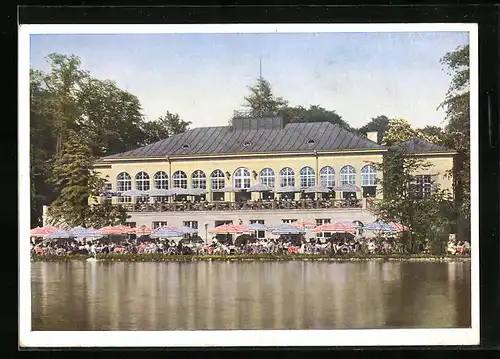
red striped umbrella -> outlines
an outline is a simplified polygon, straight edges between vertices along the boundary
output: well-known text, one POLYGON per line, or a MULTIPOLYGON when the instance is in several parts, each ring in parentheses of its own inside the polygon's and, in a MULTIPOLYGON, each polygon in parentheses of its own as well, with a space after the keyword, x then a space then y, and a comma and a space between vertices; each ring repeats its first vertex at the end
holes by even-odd
POLYGON ((122 225, 117 225, 119 226, 110 226, 104 227, 98 230, 97 232, 101 234, 109 235, 113 235, 113 234, 117 235, 126 234, 130 234, 133 229, 130 227, 122 225))
POLYGON ((49 234, 53 233, 58 230, 59 230, 59 228, 52 226, 46 226, 42 227, 38 227, 30 230, 30 236, 35 237, 42 237, 49 234))
POLYGON ((317 233, 323 232, 336 233, 356 233, 356 229, 350 225, 345 223, 339 222, 335 222, 333 223, 329 223, 318 226, 312 230, 312 232, 317 233))
POLYGON ((409 229, 408 227, 398 223, 391 222, 387 224, 393 228, 397 231, 407 231, 409 229))
POLYGON ((239 225, 230 224, 226 224, 214 228, 214 229, 209 230, 209 232, 219 234, 235 234, 248 233, 251 231, 250 230, 243 226, 239 225))
POLYGON ((291 225, 295 227, 304 229, 305 228, 315 228, 317 224, 311 221, 302 220, 298 220, 298 221, 292 223, 291 225))
POLYGON ((132 228, 131 234, 135 234, 139 236, 148 235, 150 235, 153 231, 152 229, 144 225, 141 226, 137 228, 132 228))

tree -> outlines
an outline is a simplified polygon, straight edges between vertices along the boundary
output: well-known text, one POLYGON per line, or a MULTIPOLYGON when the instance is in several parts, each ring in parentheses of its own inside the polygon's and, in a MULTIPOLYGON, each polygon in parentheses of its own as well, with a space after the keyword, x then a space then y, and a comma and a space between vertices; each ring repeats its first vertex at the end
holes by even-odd
POLYGON ((388 124, 388 128, 384 135, 382 139, 382 144, 388 146, 403 142, 408 141, 415 138, 419 138, 427 141, 433 143, 439 143, 439 139, 433 135, 422 131, 418 129, 413 129, 408 121, 404 119, 399 118, 397 119, 390 119, 388 124))
POLYGON ((250 94, 244 98, 245 102, 244 106, 250 109, 251 114, 257 117, 276 116, 282 108, 283 108, 289 103, 282 98, 274 96, 271 85, 268 81, 263 78, 259 78, 253 86, 249 86, 250 94))
POLYGON ((460 208, 460 213, 458 221, 458 230, 457 237, 461 240, 466 240, 470 239, 470 114, 469 101, 470 97, 469 50, 469 45, 465 45, 457 48, 453 51, 445 54, 441 60, 441 64, 445 66, 452 79, 444 100, 438 107, 445 110, 447 122, 445 128, 444 142, 450 147, 457 151, 453 173, 456 205, 460 208))
POLYGON ((380 115, 372 118, 370 122, 356 130, 358 132, 365 135, 369 132, 377 132, 377 144, 381 144, 383 138, 385 133, 388 129, 389 125, 389 118, 384 115, 380 115))
POLYGON ((383 144, 390 146, 381 163, 375 163, 376 168, 383 173, 383 178, 380 183, 384 195, 382 199, 375 204, 375 214, 384 220, 399 223, 409 227, 409 231, 403 235, 403 244, 408 252, 416 252, 428 244, 434 252, 440 252, 444 247, 444 240, 448 238, 450 227, 456 216, 453 205, 451 192, 442 189, 432 180, 430 194, 423 196, 416 176, 432 166, 431 162, 426 161, 407 152, 404 142, 417 137, 433 142, 433 138, 419 130, 413 129, 408 122, 402 119, 391 119, 383 140, 383 144))
POLYGON ((170 113, 168 110, 164 116, 160 117, 155 121, 144 122, 142 127, 144 132, 145 140, 144 139, 145 144, 150 144, 177 134, 187 131, 192 123, 191 122, 182 120, 178 114, 170 113))
POLYGON ((381 183, 381 189, 384 194, 383 199, 375 203, 374 212, 380 218, 386 221, 400 223, 408 227, 409 231, 403 234, 402 243, 407 252, 413 253, 418 252, 428 245, 434 253, 441 253, 450 232, 450 224, 454 217, 452 197, 450 193, 439 188, 435 182, 432 183, 432 192, 424 197, 417 182, 416 174, 430 167, 430 163, 407 153, 405 147, 400 144, 391 147, 386 154, 382 163, 376 163, 375 167, 384 173, 381 183))
POLYGON ((444 133, 442 128, 438 126, 434 126, 428 125, 421 129, 420 132, 425 135, 429 138, 433 138, 436 144, 443 144, 444 140, 445 133, 444 133))
POLYGON ((344 129, 351 130, 350 126, 343 120, 341 116, 337 114, 335 110, 328 110, 318 105, 310 105, 308 109, 302 106, 297 106, 293 107, 287 106, 281 109, 280 112, 281 116, 288 122, 329 122, 338 125, 344 129))
POLYGON ((112 222, 123 222, 124 211, 120 206, 115 208, 106 203, 102 205, 97 204, 89 205, 89 199, 94 196, 98 196, 100 191, 104 186, 105 181, 93 168, 93 156, 90 148, 79 134, 71 133, 64 143, 60 153, 56 156, 50 180, 59 195, 50 207, 49 214, 52 224, 58 225, 81 226, 86 227, 101 221, 112 222))

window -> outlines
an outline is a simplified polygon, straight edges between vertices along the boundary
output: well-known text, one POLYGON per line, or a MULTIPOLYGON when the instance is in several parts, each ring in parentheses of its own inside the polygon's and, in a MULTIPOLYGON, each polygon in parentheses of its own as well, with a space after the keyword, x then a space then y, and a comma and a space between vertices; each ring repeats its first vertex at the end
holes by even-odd
POLYGON ((249 188, 250 186, 251 177, 250 172, 247 168, 238 168, 234 173, 234 187, 239 188, 249 188))
POLYGON ((159 189, 168 189, 168 175, 163 171, 158 171, 154 176, 154 188, 159 189))
POLYGON ((191 177, 192 181, 192 188, 197 188, 206 189, 206 176, 204 172, 200 170, 196 170, 192 175, 191 177))
POLYGON ((294 173, 294 172, 291 168, 287 167, 284 168, 280 170, 280 185, 281 187, 290 186, 295 186, 294 173))
POLYGON ((212 190, 217 190, 222 188, 225 186, 225 182, 224 173, 220 170, 216 170, 212 172, 211 177, 211 184, 212 190))
POLYGON ((369 164, 364 166, 361 169, 361 186, 376 186, 376 170, 374 166, 369 164))
POLYGON ((144 172, 139 172, 136 176, 135 178, 136 182, 136 189, 140 191, 146 191, 150 189, 150 179, 148 174, 144 172))
POLYGON ((108 192, 112 191, 112 183, 105 183, 104 188, 105 191, 108 192))
MULTIPOLYGON (((132 189, 132 182, 131 177, 128 173, 125 172, 121 173, 117 176, 117 190, 118 192, 122 192, 127 191, 132 189)), ((131 202, 131 197, 129 196, 119 196, 118 198, 118 202, 121 203, 127 203, 131 202)))
POLYGON ((198 229, 198 221, 183 221, 183 226, 188 227, 195 229, 198 229))
POLYGON ((297 221, 297 219, 282 219, 282 223, 285 224, 289 224, 293 223, 297 221))
POLYGON ((314 170, 310 167, 305 167, 300 170, 300 184, 302 188, 304 188, 311 187, 315 185, 315 174, 314 170))
POLYGON ((415 178, 414 184, 415 188, 415 194, 416 198, 421 199, 426 198, 430 196, 432 192, 432 180, 431 175, 416 175, 415 178))
MULTIPOLYGON (((331 223, 331 219, 316 219, 316 225, 318 226, 331 223)), ((319 232, 321 233, 316 233, 316 237, 323 238, 327 238, 331 237, 331 233, 329 232, 319 232)))
POLYGON ((127 226, 131 228, 136 228, 137 223, 135 222, 125 222, 125 226, 127 226))
POLYGON ((275 175, 274 171, 270 168, 264 168, 260 173, 259 178, 260 176, 260 183, 264 185, 266 185, 270 187, 274 187, 275 185, 275 175))
MULTIPOLYGON (((259 238, 265 238, 265 231, 258 230, 260 231, 256 231, 256 237, 259 238)), ((250 220, 250 224, 254 224, 256 223, 261 224, 265 224, 265 221, 263 220, 250 220)))
MULTIPOLYGON (((136 189, 140 191, 148 191, 150 188, 150 180, 149 175, 145 172, 139 172, 135 177, 136 185, 136 189)), ((146 202, 147 200, 147 196, 144 196, 137 198, 138 203, 139 202, 146 202)))
POLYGON ((332 166, 326 166, 320 169, 320 184, 325 187, 332 188, 335 186, 335 172, 332 166))
POLYGON ((186 174, 182 171, 177 171, 172 175, 173 181, 173 188, 187 188, 187 178, 186 174))
POLYGON ((341 184, 344 185, 348 184, 355 185, 356 179, 355 181, 355 177, 356 173, 354 167, 347 165, 342 168, 340 172, 340 176, 341 184))
POLYGON ((152 229, 156 229, 164 226, 167 226, 167 222, 165 221, 153 221, 152 224, 152 229))

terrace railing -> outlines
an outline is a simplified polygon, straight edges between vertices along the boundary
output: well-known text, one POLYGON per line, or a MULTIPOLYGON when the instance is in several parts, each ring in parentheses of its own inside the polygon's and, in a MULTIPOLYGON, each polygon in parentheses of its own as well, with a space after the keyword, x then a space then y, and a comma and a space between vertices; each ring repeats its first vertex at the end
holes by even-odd
POLYGON ((359 209, 364 207, 362 200, 355 200, 336 199, 332 200, 302 200, 280 201, 258 201, 236 202, 203 202, 153 203, 122 204, 127 211, 132 212, 165 212, 188 211, 221 211, 244 210, 253 210, 257 211, 261 210, 308 209, 359 209))

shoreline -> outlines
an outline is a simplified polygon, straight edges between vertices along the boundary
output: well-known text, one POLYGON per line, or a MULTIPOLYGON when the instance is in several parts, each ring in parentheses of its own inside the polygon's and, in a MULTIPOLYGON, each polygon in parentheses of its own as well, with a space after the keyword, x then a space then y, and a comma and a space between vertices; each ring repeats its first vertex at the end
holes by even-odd
MULTIPOLYGON (((205 261, 314 261, 337 262, 362 261, 396 261, 419 262, 470 262, 471 257, 466 255, 454 256, 448 255, 412 254, 414 255, 402 254, 372 255, 367 254, 347 255, 314 255, 310 254, 274 255, 263 254, 255 255, 177 255, 155 254, 107 254, 105 255, 97 255, 97 260, 103 262, 182 262, 205 261)), ((88 255, 45 255, 41 256, 31 256, 31 262, 53 262, 78 261, 84 261, 92 257, 88 255)))

